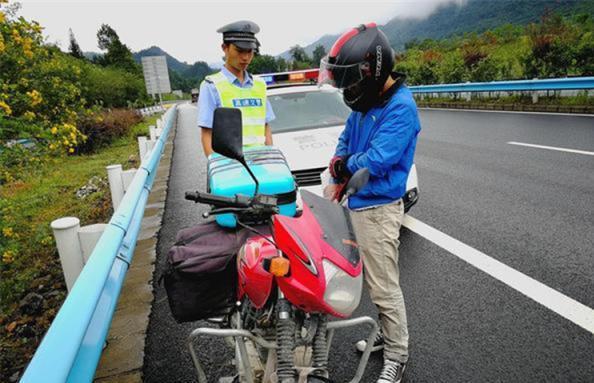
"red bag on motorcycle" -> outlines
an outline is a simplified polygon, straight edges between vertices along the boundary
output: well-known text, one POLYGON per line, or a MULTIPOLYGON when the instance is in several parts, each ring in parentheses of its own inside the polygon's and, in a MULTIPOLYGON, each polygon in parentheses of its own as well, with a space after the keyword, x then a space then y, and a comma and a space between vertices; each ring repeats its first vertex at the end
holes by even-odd
POLYGON ((178 323, 193 321, 219 316, 228 313, 236 301, 237 276, 236 267, 236 255, 241 246, 252 233, 246 230, 231 230, 223 228, 215 222, 211 221, 178 231, 176 242, 170 249, 167 255, 168 264, 162 277, 165 287, 171 312, 178 323))

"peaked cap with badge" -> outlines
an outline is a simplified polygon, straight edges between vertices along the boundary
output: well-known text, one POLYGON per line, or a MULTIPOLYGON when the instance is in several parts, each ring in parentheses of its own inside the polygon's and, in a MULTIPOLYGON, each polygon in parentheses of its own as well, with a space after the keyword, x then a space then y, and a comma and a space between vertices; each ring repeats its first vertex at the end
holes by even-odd
POLYGON ((227 44, 233 44, 242 49, 250 49, 257 50, 261 44, 254 35, 260 31, 260 27, 252 21, 243 20, 228 24, 218 29, 217 32, 223 34, 223 42, 227 44))

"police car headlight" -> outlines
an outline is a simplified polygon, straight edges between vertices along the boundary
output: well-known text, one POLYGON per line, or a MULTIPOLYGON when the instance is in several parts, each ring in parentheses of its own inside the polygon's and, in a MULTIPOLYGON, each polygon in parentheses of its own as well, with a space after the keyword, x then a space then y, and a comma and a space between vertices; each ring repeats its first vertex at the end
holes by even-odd
POLYGON ((329 261, 325 259, 322 261, 326 283, 326 288, 324 296, 324 301, 336 311, 346 316, 350 316, 354 310, 358 307, 360 301, 362 286, 362 274, 356 277, 352 277, 329 261))

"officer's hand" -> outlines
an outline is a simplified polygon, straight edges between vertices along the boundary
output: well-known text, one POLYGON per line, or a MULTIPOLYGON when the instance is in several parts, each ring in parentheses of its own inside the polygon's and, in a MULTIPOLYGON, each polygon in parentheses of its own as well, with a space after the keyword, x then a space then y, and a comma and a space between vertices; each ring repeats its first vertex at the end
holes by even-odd
POLYGON ((348 156, 336 156, 331 159, 329 166, 330 173, 335 180, 341 181, 352 176, 347 167, 348 156))

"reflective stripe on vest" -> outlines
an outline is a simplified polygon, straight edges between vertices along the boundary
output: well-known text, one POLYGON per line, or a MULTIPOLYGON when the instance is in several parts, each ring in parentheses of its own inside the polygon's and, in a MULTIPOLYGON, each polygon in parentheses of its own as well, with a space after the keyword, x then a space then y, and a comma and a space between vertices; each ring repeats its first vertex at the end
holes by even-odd
POLYGON ((243 145, 247 146, 254 145, 265 145, 265 140, 266 95, 266 84, 261 78, 253 77, 253 86, 249 88, 241 88, 231 83, 221 71, 207 77, 214 84, 217 91, 223 107, 229 107, 241 109, 243 130, 243 145))

